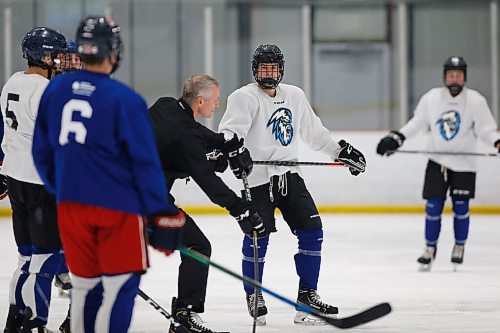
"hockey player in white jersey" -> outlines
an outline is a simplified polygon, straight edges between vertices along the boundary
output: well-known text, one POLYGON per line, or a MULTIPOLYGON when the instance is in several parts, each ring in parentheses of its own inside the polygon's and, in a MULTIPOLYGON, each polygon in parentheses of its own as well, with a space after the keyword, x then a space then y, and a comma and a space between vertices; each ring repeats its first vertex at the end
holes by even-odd
POLYGON ((475 152, 478 138, 487 144, 500 150, 500 138, 497 132, 497 125, 484 97, 475 90, 465 87, 467 76, 467 65, 463 57, 451 56, 443 64, 443 75, 444 87, 433 88, 422 96, 415 110, 413 118, 398 131, 392 131, 380 141, 377 147, 377 153, 381 155, 390 155, 401 146, 406 139, 411 138, 424 131, 431 130, 427 143, 427 150, 435 154, 430 155, 426 170, 423 197, 426 201, 425 233, 426 245, 423 255, 418 258, 422 270, 429 270, 436 256, 438 239, 441 228, 441 217, 448 190, 452 203, 454 215, 454 228, 455 244, 452 251, 451 262, 455 264, 462 264, 464 256, 464 247, 468 236, 469 226, 469 200, 474 198, 476 174, 476 156, 471 156, 444 154, 440 155, 439 152, 475 152))
MULTIPOLYGON (((252 158, 258 160, 298 160, 298 151, 299 137, 312 149, 324 153, 333 159, 337 159, 345 163, 354 176, 366 170, 364 156, 344 140, 338 142, 333 139, 329 130, 325 128, 310 106, 303 91, 296 86, 280 83, 284 73, 284 58, 280 49, 275 45, 260 45, 253 54, 252 69, 256 83, 251 83, 235 91, 228 97, 227 108, 218 129, 229 139, 235 134, 239 138, 243 138, 252 158)), ((248 178, 252 197, 265 224, 267 235, 258 239, 258 247, 259 277, 254 277, 252 239, 245 235, 243 242, 243 274, 261 281, 270 232, 276 232, 274 212, 276 208, 280 209, 287 224, 298 240, 298 253, 294 256, 297 273, 299 277, 298 303, 306 305, 326 315, 334 315, 338 313, 338 308, 321 301, 317 292, 323 236, 322 223, 315 204, 301 176, 300 168, 285 166, 255 166, 248 178)), ((259 324, 265 324, 266 307, 261 292, 255 295, 251 285, 244 285, 249 313, 253 316, 254 301, 257 296, 257 312, 259 324)), ((294 323, 307 325, 323 324, 323 321, 299 311, 294 319, 294 323)), ((242 178, 242 171, 249 173, 251 168, 230 163, 231 167, 238 178, 242 178)))
MULTIPOLYGON (((1 171, 7 178, 7 184, 12 210, 13 229, 19 255, 18 266, 11 280, 9 294, 10 305, 4 333, 19 333, 22 325, 22 332, 31 332, 33 328, 38 332, 45 332, 48 318, 52 281, 55 275, 67 271, 58 230, 55 198, 46 191, 35 167, 31 153, 34 127, 40 99, 49 81, 56 73, 60 67, 60 59, 66 51, 66 39, 62 34, 50 28, 40 27, 33 29, 26 34, 22 42, 22 53, 28 64, 28 69, 13 74, 3 87, 0 98, 0 104, 3 120, 4 133, 2 143, 2 149, 5 155, 1 171)), ((69 318, 60 327, 61 332, 69 332, 69 318)))

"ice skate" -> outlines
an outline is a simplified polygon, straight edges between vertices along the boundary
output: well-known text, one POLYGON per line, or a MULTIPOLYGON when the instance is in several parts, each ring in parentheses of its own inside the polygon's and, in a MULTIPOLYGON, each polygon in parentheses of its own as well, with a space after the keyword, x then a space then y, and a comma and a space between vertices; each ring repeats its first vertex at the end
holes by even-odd
POLYGON ((17 306, 10 304, 8 315, 6 321, 6 325, 3 332, 6 333, 19 333, 22 325, 23 319, 21 315, 17 306))
POLYGON ((228 332, 223 332, 213 331, 203 325, 204 322, 199 315, 191 310, 192 306, 188 305, 187 307, 179 308, 177 306, 177 299, 174 297, 172 301, 172 315, 177 323, 183 326, 177 326, 172 323, 169 330, 169 333, 230 333, 228 332))
MULTIPOLYGON (((304 288, 300 288, 298 294, 297 303, 303 305, 307 306, 311 308, 317 312, 325 316, 334 318, 337 313, 338 315, 338 308, 334 306, 325 303, 320 300, 320 296, 318 295, 316 290, 312 289, 304 288)), ((326 322, 325 322, 319 318, 309 314, 302 311, 298 311, 294 318, 294 323, 302 325, 326 325, 326 322)))
POLYGON ((54 279, 54 286, 58 288, 58 293, 59 297, 69 297, 69 292, 72 287, 70 277, 68 273, 63 273, 56 275, 54 279))
MULTIPOLYGON (((261 326, 262 326, 266 325, 266 318, 265 316, 268 312, 263 296, 262 291, 258 290, 260 291, 257 294, 257 312, 256 325, 261 326)), ((253 294, 248 294, 246 295, 247 307, 250 315, 253 319, 254 314, 255 296, 254 292, 253 294)))
POLYGON ((437 247, 435 246, 426 246, 426 247, 423 254, 416 260, 421 264, 418 271, 430 271, 431 268, 436 256, 437 251, 437 247))
POLYGON ((455 244, 453 248, 451 259, 452 264, 453 262, 454 267, 454 271, 457 271, 458 266, 462 264, 463 263, 464 251, 464 245, 456 244, 455 244))
POLYGON ((44 323, 42 323, 37 319, 30 319, 33 315, 31 308, 27 307, 25 311, 25 315, 22 326, 21 333, 55 333, 46 327, 44 323))

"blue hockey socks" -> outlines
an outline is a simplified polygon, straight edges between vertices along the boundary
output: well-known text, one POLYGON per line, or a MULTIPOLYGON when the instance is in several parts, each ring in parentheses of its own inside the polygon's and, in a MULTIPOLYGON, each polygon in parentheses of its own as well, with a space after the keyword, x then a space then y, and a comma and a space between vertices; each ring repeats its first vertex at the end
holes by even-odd
POLYGON ((469 199, 463 198, 465 199, 460 199, 453 197, 452 198, 454 217, 454 228, 455 242, 460 245, 464 245, 466 241, 468 236, 470 218, 469 220, 469 199))
POLYGON ((29 275, 24 284, 22 291, 23 300, 26 306, 29 306, 33 314, 33 319, 37 319, 41 323, 46 324, 48 320, 48 316, 51 299, 52 282, 55 275, 63 272, 67 272, 64 255, 61 249, 42 249, 32 246, 32 253, 29 268, 29 275))
POLYGON ((299 288, 307 288, 317 290, 317 287, 321 262, 321 250, 323 239, 323 229, 317 229, 315 230, 296 230, 296 234, 298 239, 298 253, 294 256, 297 273, 300 279, 299 288))
POLYGON ((427 200, 426 207, 426 215, 425 234, 426 242, 427 246, 436 246, 439 236, 441 228, 441 217, 444 205, 445 200, 438 198, 432 198, 427 200))
MULTIPOLYGON (((242 250, 243 256, 242 265, 242 269, 243 275, 255 280, 254 273, 254 262, 253 243, 253 238, 246 235, 244 237, 242 250)), ((257 238, 258 252, 259 272, 259 276, 258 281, 261 282, 262 280, 265 258, 266 253, 269 240, 269 236, 265 236, 267 237, 257 238)), ((244 289, 247 294, 252 294, 254 291, 254 287, 248 284, 244 283, 244 289)))

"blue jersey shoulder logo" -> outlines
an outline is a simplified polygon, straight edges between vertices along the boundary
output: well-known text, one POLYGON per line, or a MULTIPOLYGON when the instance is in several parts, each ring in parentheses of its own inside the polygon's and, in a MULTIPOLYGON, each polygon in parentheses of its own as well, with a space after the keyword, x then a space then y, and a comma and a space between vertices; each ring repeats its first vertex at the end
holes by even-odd
POLYGON ((441 114, 440 119, 435 123, 438 125, 441 136, 447 141, 452 140, 458 133, 460 128, 461 120, 460 114, 456 110, 451 110, 441 114))
POLYGON ((269 120, 267 124, 267 128, 271 126, 272 133, 275 139, 279 141, 284 147, 288 145, 292 142, 294 132, 292 124, 292 112, 287 108, 278 108, 272 115, 269 120))

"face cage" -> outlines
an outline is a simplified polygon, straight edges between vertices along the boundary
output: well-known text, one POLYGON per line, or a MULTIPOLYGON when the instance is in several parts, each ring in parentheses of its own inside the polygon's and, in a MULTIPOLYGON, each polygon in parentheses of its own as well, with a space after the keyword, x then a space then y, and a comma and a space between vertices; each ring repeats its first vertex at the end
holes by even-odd
POLYGON ((68 72, 72 71, 79 70, 82 68, 81 61, 79 55, 76 53, 65 52, 67 53, 62 54, 62 56, 60 66, 60 70, 63 72, 68 72))
MULTIPOLYGON (((255 80, 262 88, 267 89, 273 89, 277 87, 278 85, 282 80, 284 72, 284 64, 281 62, 261 62, 253 66, 253 75, 255 80), (258 70, 259 64, 263 64, 264 63, 279 64, 277 73, 278 75, 277 80, 272 77, 264 77, 260 78, 258 72, 258 70)), ((267 72, 271 72, 268 70, 264 71, 267 72)), ((271 70, 272 73, 275 70, 271 70)))

